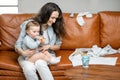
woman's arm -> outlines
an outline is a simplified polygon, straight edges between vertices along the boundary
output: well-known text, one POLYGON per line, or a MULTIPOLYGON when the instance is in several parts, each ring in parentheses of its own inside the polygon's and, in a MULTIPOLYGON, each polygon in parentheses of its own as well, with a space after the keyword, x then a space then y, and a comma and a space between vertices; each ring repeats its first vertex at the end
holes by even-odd
POLYGON ((49 45, 49 49, 52 50, 59 50, 61 45, 49 45))
POLYGON ((35 52, 35 50, 32 50, 28 49, 24 51, 22 50, 24 49, 18 48, 17 51, 20 55, 25 56, 30 56, 34 54, 35 52))
POLYGON ((40 49, 40 50, 44 50, 44 51, 49 49, 52 50, 59 50, 61 46, 62 42, 60 38, 56 38, 54 45, 53 43, 47 45, 43 45, 40 49))
POLYGON ((59 50, 61 46, 62 42, 62 38, 60 38, 56 37, 56 40, 54 45, 50 44, 52 45, 49 45, 49 49, 52 50, 59 50))
POLYGON ((60 45, 44 45, 38 49, 41 49, 39 50, 45 51, 49 49, 52 50, 59 50, 60 49, 60 45))

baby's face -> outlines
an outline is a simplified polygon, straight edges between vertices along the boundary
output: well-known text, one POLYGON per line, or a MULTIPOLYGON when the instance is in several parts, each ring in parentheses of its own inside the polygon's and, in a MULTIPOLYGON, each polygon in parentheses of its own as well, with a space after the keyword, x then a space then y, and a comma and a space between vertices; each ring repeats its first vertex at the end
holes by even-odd
POLYGON ((27 33, 30 37, 35 38, 37 37, 35 36, 39 36, 40 28, 40 26, 31 26, 27 31, 27 33))

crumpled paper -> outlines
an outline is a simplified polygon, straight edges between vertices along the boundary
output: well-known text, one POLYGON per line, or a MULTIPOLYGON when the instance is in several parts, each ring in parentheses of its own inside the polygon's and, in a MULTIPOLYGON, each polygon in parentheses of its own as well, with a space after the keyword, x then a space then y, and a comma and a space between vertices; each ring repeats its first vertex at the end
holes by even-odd
POLYGON ((78 48, 69 56, 69 60, 72 62, 73 66, 83 65, 82 64, 81 58, 82 58, 81 54, 83 51, 87 51, 89 53, 86 53, 90 56, 90 60, 89 64, 96 64, 111 65, 115 65, 117 60, 117 57, 102 57, 109 54, 113 54, 118 53, 120 52, 120 49, 116 50, 114 49, 109 45, 108 45, 103 48, 98 47, 97 45, 93 45, 93 47, 91 48, 78 48))

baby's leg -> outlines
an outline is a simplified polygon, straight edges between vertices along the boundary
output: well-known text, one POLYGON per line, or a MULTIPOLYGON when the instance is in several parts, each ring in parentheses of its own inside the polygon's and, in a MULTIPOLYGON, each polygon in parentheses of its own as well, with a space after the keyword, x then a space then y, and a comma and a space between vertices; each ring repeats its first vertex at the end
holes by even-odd
POLYGON ((51 64, 56 64, 60 62, 61 56, 57 57, 54 57, 47 51, 45 52, 44 53, 48 59, 48 62, 51 64))
POLYGON ((52 57, 50 61, 48 62, 51 64, 56 64, 60 62, 61 56, 57 57, 52 57))
POLYGON ((43 59, 47 56, 45 54, 41 53, 37 53, 28 58, 28 62, 29 61, 34 63, 35 61, 40 59, 45 60, 43 59))
POLYGON ((51 64, 56 64, 60 62, 61 56, 57 57, 53 57, 48 51, 46 51, 43 53, 39 52, 41 53, 37 53, 28 58, 28 62, 29 61, 34 63, 35 61, 40 59, 50 63, 51 64))

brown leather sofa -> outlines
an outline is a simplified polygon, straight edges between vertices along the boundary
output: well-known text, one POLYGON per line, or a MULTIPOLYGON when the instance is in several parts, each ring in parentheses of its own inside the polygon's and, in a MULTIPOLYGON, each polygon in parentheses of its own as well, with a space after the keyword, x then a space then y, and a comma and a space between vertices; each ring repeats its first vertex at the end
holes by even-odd
MULTIPOLYGON (((120 48, 120 11, 117 12, 113 11, 102 11, 104 12, 99 12, 96 14, 94 14, 92 18, 88 18, 85 16, 83 16, 85 21, 85 25, 81 26, 77 23, 76 18, 78 14, 77 13, 71 18, 69 13, 63 13, 65 21, 66 27, 66 34, 64 38, 63 39, 63 43, 60 50, 56 51, 55 51, 57 56, 61 55, 62 57, 61 61, 59 64, 50 66, 51 71, 54 76, 55 80, 68 80, 66 76, 64 74, 65 70, 71 68, 72 66, 72 65, 68 58, 71 53, 76 49, 74 48, 87 48, 91 47, 96 44, 97 45, 101 47, 103 47, 109 44, 115 49, 116 49, 120 48)), ((24 20, 33 16, 35 15, 33 14, 29 14, 23 13, 25 14, 1 14, 0 17, 0 43, 1 41, 0 50, 0 80, 25 80, 23 73, 17 61, 18 55, 14 50, 14 45, 16 41, 20 31, 20 25, 24 20)), ((117 54, 109 55, 108 56, 118 57, 118 59, 116 65, 120 65, 120 55, 119 53, 115 53, 117 54)))

